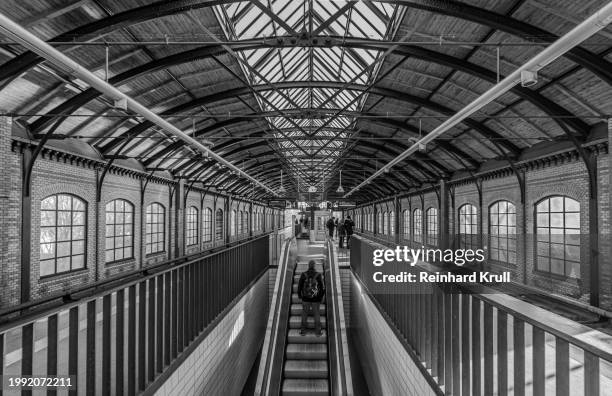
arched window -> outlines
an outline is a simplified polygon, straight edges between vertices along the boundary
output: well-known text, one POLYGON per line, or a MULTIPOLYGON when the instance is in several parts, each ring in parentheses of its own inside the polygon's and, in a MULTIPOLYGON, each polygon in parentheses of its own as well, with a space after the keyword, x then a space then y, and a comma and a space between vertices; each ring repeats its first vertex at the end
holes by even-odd
POLYGON ((377 223, 377 228, 376 233, 379 234, 380 234, 384 233, 384 228, 383 215, 384 214, 379 211, 377 213, 376 211, 377 223))
POLYGON ((232 210, 230 214, 230 234, 231 236, 235 236, 236 234, 236 210, 232 210))
POLYGON ((410 213, 407 209, 403 211, 403 216, 402 214, 403 220, 403 226, 402 233, 405 239, 409 239, 410 231, 410 213))
POLYGON ((580 203, 570 198, 561 196, 553 196, 540 201, 536 206, 537 250, 537 270, 580 279, 580 203))
POLYGON ((414 242, 418 243, 422 243, 423 242, 422 235, 422 211, 420 208, 416 208, 413 212, 413 222, 412 220, 413 228, 413 238, 414 242))
POLYGON ((208 242, 212 241, 212 210, 209 208, 205 208, 203 211, 203 240, 204 242, 208 242))
POLYGON ((224 225, 223 210, 221 209, 217 209, 215 216, 215 240, 219 241, 224 239, 223 238, 223 231, 224 225))
POLYGON ((468 204, 462 205, 459 210, 459 243, 461 248, 470 249, 477 247, 478 226, 477 228, 477 209, 474 205, 468 204))
POLYGON ((393 211, 391 211, 389 215, 389 223, 388 228, 390 236, 395 234, 395 212, 393 211))
POLYGON ((66 194, 56 194, 41 200, 40 249, 40 277, 81 269, 85 267, 86 237, 86 202, 75 196, 66 194))
POLYGON ((133 258, 133 248, 134 206, 128 201, 121 199, 117 199, 107 203, 105 210, 105 222, 106 226, 105 243, 105 262, 108 263, 125 259, 133 258))
POLYGON ((437 208, 431 207, 425 212, 426 220, 426 244, 433 246, 438 246, 438 212, 437 208))
POLYGON ((489 258, 500 262, 516 264, 516 210, 515 205, 507 201, 499 201, 492 204, 489 208, 489 258))
POLYGON ((190 206, 187 211, 186 218, 186 245, 190 246, 198 244, 198 228, 199 224, 198 217, 198 209, 194 206, 190 206))
POLYGON ((382 218, 382 226, 379 231, 384 235, 388 234, 388 224, 389 220, 388 217, 388 212, 384 212, 382 218))
POLYGON ((165 207, 158 203, 152 203, 146 207, 145 238, 145 250, 146 254, 156 253, 165 251, 165 207))

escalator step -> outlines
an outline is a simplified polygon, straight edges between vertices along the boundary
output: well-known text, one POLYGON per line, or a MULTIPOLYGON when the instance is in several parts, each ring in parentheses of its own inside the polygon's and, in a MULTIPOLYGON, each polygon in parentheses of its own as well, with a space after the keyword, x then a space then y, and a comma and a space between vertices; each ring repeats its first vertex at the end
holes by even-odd
MULTIPOLYGON (((301 302, 300 303, 294 304, 291 305, 291 315, 301 315, 303 308, 301 302)), ((321 315, 324 315, 326 311, 326 305, 324 304, 320 304, 320 306, 319 311, 321 315)))
POLYGON ((286 358, 296 360, 327 360, 327 346, 324 344, 288 344, 286 350, 286 358))
POLYGON ((284 368, 284 378, 306 378, 310 379, 319 378, 328 378, 328 365, 326 360, 286 360, 284 368))
MULTIPOLYGON (((300 329, 301 325, 301 314, 300 316, 292 315, 289 320, 289 327, 292 329, 300 329)), ((314 317, 310 316, 307 319, 307 328, 312 329, 314 329, 314 317)), ((323 315, 320 318, 321 324, 321 326, 324 330, 326 327, 326 319, 323 315)))
POLYGON ((283 381, 282 392, 282 396, 299 396, 322 395, 329 395, 329 385, 327 379, 287 379, 283 381))
POLYGON ((299 329, 290 329, 288 333, 287 342, 289 344, 296 343, 301 344, 306 343, 323 344, 327 344, 327 333, 325 329, 322 330, 322 335, 317 337, 312 330, 307 332, 305 335, 301 335, 299 329))

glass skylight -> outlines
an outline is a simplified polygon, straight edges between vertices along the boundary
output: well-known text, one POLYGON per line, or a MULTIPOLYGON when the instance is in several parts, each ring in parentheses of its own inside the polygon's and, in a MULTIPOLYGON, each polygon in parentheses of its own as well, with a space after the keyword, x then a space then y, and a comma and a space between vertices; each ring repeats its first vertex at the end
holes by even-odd
POLYGON ((267 118, 270 129, 270 135, 290 166, 289 170, 301 186, 321 186, 324 180, 328 179, 354 131, 356 119, 343 113, 361 111, 368 94, 362 90, 348 89, 347 84, 368 85, 374 80, 382 63, 380 51, 334 46, 309 46, 299 38, 332 37, 340 40, 350 38, 385 40, 393 38, 398 22, 403 15, 403 6, 372 1, 298 0, 260 0, 215 6, 215 12, 228 40, 269 39, 273 37, 296 38, 303 46, 264 48, 239 52, 241 66, 249 84, 268 87, 258 92, 257 99, 262 111, 272 115, 267 118), (324 82, 335 83, 334 87, 326 87, 324 82))

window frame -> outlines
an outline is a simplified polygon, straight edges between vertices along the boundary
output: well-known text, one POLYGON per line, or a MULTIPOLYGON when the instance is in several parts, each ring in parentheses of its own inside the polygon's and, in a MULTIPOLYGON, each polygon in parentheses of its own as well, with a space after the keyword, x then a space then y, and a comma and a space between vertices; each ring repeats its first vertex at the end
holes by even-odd
POLYGON ((224 239, 224 212, 221 208, 217 208, 215 212, 215 216, 214 223, 215 227, 214 230, 215 232, 214 237, 214 241, 223 241, 224 239))
POLYGON ((39 217, 40 215, 39 234, 40 238, 39 242, 39 278, 41 279, 83 271, 87 269, 88 217, 88 204, 86 200, 74 194, 61 192, 44 197, 40 202, 39 217), (58 237, 60 225, 58 224, 59 212, 69 212, 70 225, 61 225, 61 227, 70 227, 70 239, 59 241, 58 237), (54 228, 54 242, 42 242, 43 230, 47 228, 54 228), (70 210, 59 210, 59 196, 70 197, 70 210), (58 256, 58 244, 69 242, 70 251, 68 255, 58 256), (53 257, 43 259, 42 246, 53 244, 53 257), (43 212, 52 212, 54 213, 53 225, 43 225, 43 212), (54 272, 43 275, 41 273, 42 264, 52 260, 54 272), (58 259, 63 259, 69 257, 69 269, 64 271, 58 271, 58 259), (83 227, 83 239, 72 239, 74 227, 83 227), (74 242, 83 242, 83 252, 79 254, 73 254, 73 246, 74 242), (55 205, 54 209, 43 208, 43 202, 53 197, 55 198, 55 205), (74 226, 74 213, 83 213, 83 224, 74 226), (73 259, 79 256, 83 256, 83 267, 73 268, 73 259), (76 198, 83 206, 83 210, 74 211, 74 201, 76 198))
POLYGON ((498 200, 491 203, 488 208, 488 259, 494 262, 512 266, 516 266, 517 262, 517 217, 516 205, 510 201, 506 200, 498 200), (498 208, 496 212, 493 211, 494 207, 499 207, 503 202, 506 206, 506 211, 502 212, 498 208), (506 215, 506 225, 502 224, 500 215, 506 215), (503 250, 506 255, 506 260, 501 259, 501 253, 503 250), (510 225, 510 216, 514 216, 514 225, 510 225), (499 232, 502 227, 506 227, 505 234, 499 232), (505 249, 500 248, 502 239, 504 241, 505 249), (514 256, 514 262, 510 259, 512 252, 514 256), (514 249, 511 248, 511 241, 514 245, 514 249), (492 231, 496 227, 496 232, 492 231), (509 232, 512 228, 514 232, 509 232), (493 222, 494 217, 497 219, 493 222), (495 237, 496 243, 493 242, 495 237), (508 210, 512 207, 512 211, 508 210))
POLYGON ((194 246, 199 244, 199 211, 197 207, 192 205, 187 208, 187 212, 185 216, 185 245, 188 247, 194 246), (195 213, 195 220, 194 217, 194 211, 195 213))
MULTIPOLYGON (((108 212, 108 205, 112 203, 114 208, 113 213, 114 221, 112 225, 114 231, 111 237, 113 240, 113 247, 110 249, 107 246, 107 241, 109 238, 108 232, 105 233, 105 264, 111 264, 128 260, 133 260, 135 257, 134 248, 135 232, 134 234, 135 226, 135 206, 128 200, 121 198, 117 198, 106 203, 105 208, 105 224, 106 230, 109 226, 107 216, 108 212), (131 238, 132 236, 131 249, 131 255, 127 257, 123 257, 119 259, 116 258, 116 254, 117 248, 115 244, 115 239, 118 237, 116 231, 116 226, 121 225, 125 228, 127 224, 125 221, 121 224, 116 224, 116 217, 117 213, 122 213, 125 220, 125 215, 130 212, 126 211, 126 210, 127 206, 131 208, 132 220, 130 224, 132 231, 131 238), (122 201, 124 206, 123 212, 116 212, 116 204, 118 201, 122 201), (110 250, 113 250, 113 260, 107 261, 107 255, 110 250)), ((120 248, 125 251, 126 246, 125 243, 125 232, 121 235, 123 242, 123 246, 120 248)))
POLYGON ((202 213, 202 242, 204 243, 213 242, 213 213, 212 209, 208 207, 204 207, 202 213))
POLYGON ((425 240, 427 245, 432 246, 438 246, 439 240, 439 212, 437 207, 431 206, 425 212, 425 240), (432 227, 435 232, 432 232, 432 227))
POLYGON ((414 243, 423 243, 423 210, 420 208, 415 208, 412 212, 412 230, 413 232, 412 239, 414 243), (418 214, 418 221, 417 218, 417 212, 418 214))
POLYGON ((564 279, 582 279, 582 258, 581 233, 582 229, 580 224, 582 206, 580 201, 564 195, 552 195, 543 198, 534 204, 534 233, 535 237, 534 254, 534 272, 564 279), (563 256, 563 275, 552 271, 552 245, 563 245, 563 256), (547 243, 546 241, 541 241, 539 229, 545 228, 548 230, 548 256, 540 256, 539 243, 547 243), (562 198, 563 202, 563 212, 553 212, 551 209, 551 200, 554 198, 562 198), (550 214, 562 214, 563 223, 563 227, 551 227, 552 221, 550 214), (577 214, 577 227, 566 227, 567 217, 568 214, 577 214), (577 250, 578 256, 578 260, 567 260, 567 247, 572 247, 577 250), (539 215, 544 213, 548 214, 548 226, 544 227, 539 224, 539 215), (566 211, 567 200, 573 201, 579 208, 575 211, 566 211), (548 270, 540 269, 541 257, 548 257, 548 270), (568 275, 568 262, 577 264, 577 270, 575 276, 571 275, 571 267, 568 275), (563 243, 552 243, 551 235, 562 235, 563 239, 563 243), (578 243, 570 244, 566 243, 567 235, 573 235, 578 239, 578 243), (548 212, 538 212, 538 207, 546 201, 548 201, 548 212), (551 229, 562 229, 563 233, 555 234, 551 233, 551 229), (575 230, 575 233, 567 233, 567 230, 575 230))
POLYGON ((457 212, 458 216, 458 230, 459 248, 464 249, 478 249, 478 238, 479 234, 478 223, 478 207, 470 203, 465 203, 459 207, 457 212), (469 216, 470 221, 469 225, 470 231, 472 231, 474 227, 476 231, 469 234, 461 231, 463 230, 467 231, 468 223, 464 222, 462 225, 462 219, 467 220, 469 216), (470 207, 470 213, 462 213, 462 209, 470 207), (467 237, 461 237, 465 235, 469 235, 469 242, 467 237))
POLYGON ((145 236, 144 241, 145 255, 148 256, 157 254, 161 254, 166 252, 166 210, 165 206, 158 202, 151 202, 145 209, 145 236), (162 232, 156 231, 155 233, 147 231, 147 226, 152 225, 150 226, 156 225, 159 230, 159 224, 162 224, 162 232), (163 222, 155 222, 149 221, 149 216, 155 215, 158 220, 160 213, 163 218, 163 222), (162 209, 161 214, 160 212, 150 213, 148 209, 154 207, 158 207, 162 209), (152 242, 152 236, 156 235, 159 237, 160 233, 162 236, 162 240, 160 244, 159 238, 156 242, 152 242), (155 243, 156 248, 161 245, 162 249, 160 250, 153 250, 152 247, 155 243), (149 234, 151 237, 151 242, 148 241, 149 234), (148 247, 151 246, 151 249, 148 247))

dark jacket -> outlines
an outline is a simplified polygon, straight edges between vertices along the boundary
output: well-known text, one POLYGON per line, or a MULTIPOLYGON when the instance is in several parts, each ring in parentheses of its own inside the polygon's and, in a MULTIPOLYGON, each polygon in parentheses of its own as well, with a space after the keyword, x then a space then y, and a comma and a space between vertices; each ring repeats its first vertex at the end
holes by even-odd
POLYGON ((327 221, 326 226, 329 230, 333 230, 336 224, 334 222, 331 218, 327 221))
POLYGON ((338 226, 338 235, 341 236, 345 236, 347 234, 346 231, 345 224, 344 222, 340 222, 338 226))
POLYGON ((298 285, 298 291, 297 291, 299 298, 306 302, 321 302, 325 293, 325 288, 322 275, 314 269, 309 269, 301 274, 298 285), (306 298, 302 297, 302 291, 304 287, 306 279, 309 275, 313 273, 317 282, 319 291, 320 291, 318 296, 314 298, 306 298))
POLYGON ((346 219, 344 223, 345 231, 346 229, 346 234, 350 236, 351 235, 353 234, 354 222, 350 219, 346 219))

